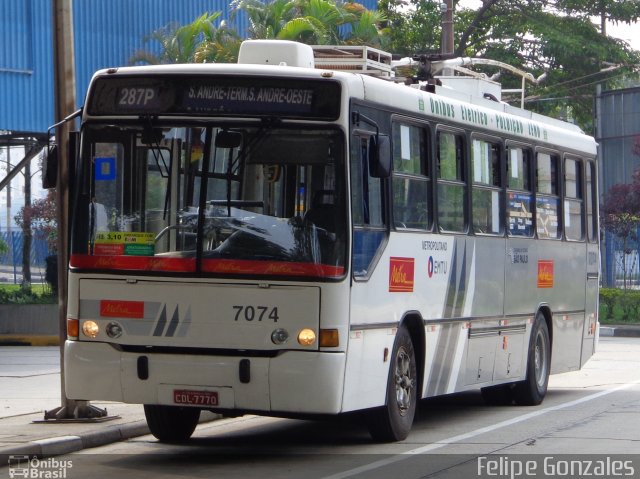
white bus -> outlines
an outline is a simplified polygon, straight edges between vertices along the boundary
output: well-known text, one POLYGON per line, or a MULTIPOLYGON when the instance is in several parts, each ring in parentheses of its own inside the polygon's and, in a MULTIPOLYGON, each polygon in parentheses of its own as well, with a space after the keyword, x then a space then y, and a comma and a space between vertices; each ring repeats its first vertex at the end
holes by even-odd
POLYGON ((251 41, 243 43, 238 64, 179 65, 115 68, 95 73, 84 105, 73 179, 67 341, 65 345, 65 386, 69 398, 143 404, 151 432, 162 441, 188 440, 203 409, 229 415, 254 414, 309 417, 361 411, 375 440, 398 441, 408 436, 419 399, 480 388, 487 402, 539 405, 546 394, 549 374, 577 370, 593 355, 597 333, 598 245, 595 142, 575 126, 508 106, 499 100, 499 90, 482 97, 489 82, 443 77, 441 85, 408 86, 372 76, 366 64, 386 69, 390 58, 367 48, 360 66, 352 51, 334 49, 335 57, 293 42, 251 41))

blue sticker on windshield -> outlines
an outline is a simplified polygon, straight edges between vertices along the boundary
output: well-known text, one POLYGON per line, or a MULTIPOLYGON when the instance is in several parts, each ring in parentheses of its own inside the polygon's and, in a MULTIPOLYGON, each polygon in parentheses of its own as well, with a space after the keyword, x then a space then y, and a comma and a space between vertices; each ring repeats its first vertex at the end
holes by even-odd
POLYGON ((95 158, 95 181, 112 181, 116 179, 116 162, 115 158, 111 157, 104 157, 100 158, 95 158))

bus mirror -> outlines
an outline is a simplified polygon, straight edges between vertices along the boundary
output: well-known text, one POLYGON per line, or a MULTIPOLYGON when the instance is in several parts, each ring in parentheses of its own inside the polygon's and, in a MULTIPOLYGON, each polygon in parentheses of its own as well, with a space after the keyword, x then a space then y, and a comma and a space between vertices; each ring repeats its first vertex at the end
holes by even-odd
POLYGON ((391 172, 391 161, 390 140, 388 135, 376 135, 370 137, 369 146, 369 170, 370 176, 377 178, 386 178, 390 176, 391 172))
POLYGON ((49 145, 45 151, 43 162, 42 185, 44 189, 56 188, 57 184, 58 156, 58 149, 57 145, 49 145))
POLYGON ((216 135, 215 146, 218 148, 230 149, 237 148, 240 146, 242 139, 242 134, 238 132, 226 130, 222 130, 216 135))

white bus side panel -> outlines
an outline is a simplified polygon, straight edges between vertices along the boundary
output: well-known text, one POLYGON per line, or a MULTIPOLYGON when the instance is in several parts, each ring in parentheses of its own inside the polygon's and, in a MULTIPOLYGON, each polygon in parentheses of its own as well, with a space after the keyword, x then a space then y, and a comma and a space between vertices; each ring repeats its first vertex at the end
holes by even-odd
POLYGON ((414 234, 393 234, 368 281, 354 282, 352 290, 350 343, 347 364, 344 410, 378 406, 384 402, 389 363, 384 361, 384 349, 392 350, 394 337, 390 332, 408 312, 417 312, 424 319, 425 337, 425 365, 422 396, 427 397, 524 379, 530 332, 535 315, 540 307, 548 308, 552 316, 552 374, 578 369, 584 359, 592 354, 594 333, 588 333, 594 312, 585 315, 585 289, 583 279, 587 272, 586 244, 580 242, 536 241, 530 239, 477 237, 414 234))
MULTIPOLYGON (((505 239, 444 235, 392 234, 382 255, 368 281, 353 282, 351 302, 351 331, 345 383, 344 411, 384 404, 386 382, 390 363, 384 361, 386 347, 390 358, 395 336, 389 334, 408 312, 418 312, 425 322, 425 373, 422 397, 444 394, 474 387, 478 384, 493 381, 494 367, 500 322, 503 317, 505 239), (470 357, 467 350, 469 346, 470 327, 475 328, 489 328, 489 336, 475 342, 470 357), (480 368, 484 373, 480 378, 476 377, 480 368)), ((499 373, 499 377, 517 377, 522 368, 518 361, 524 332, 520 332, 520 338, 514 342, 510 357, 501 359, 509 373, 499 373)))

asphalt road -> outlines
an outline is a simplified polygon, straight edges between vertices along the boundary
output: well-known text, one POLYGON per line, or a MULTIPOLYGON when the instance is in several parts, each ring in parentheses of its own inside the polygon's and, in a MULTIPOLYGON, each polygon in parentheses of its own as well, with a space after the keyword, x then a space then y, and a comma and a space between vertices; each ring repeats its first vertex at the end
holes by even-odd
MULTIPOLYGON (((57 463, 38 465, 41 470, 64 472, 66 478, 150 478, 157 479, 183 477, 250 478, 364 478, 561 477, 640 477, 640 338, 602 338, 597 353, 581 371, 552 376, 548 394, 542 405, 534 407, 486 407, 478 391, 422 401, 412 433, 406 441, 393 444, 372 444, 365 428, 354 417, 329 421, 306 421, 248 416, 200 425, 191 441, 183 445, 161 444, 149 435, 56 458, 57 463)), ((7 477, 8 468, 0 468, 0 478, 7 477)))

